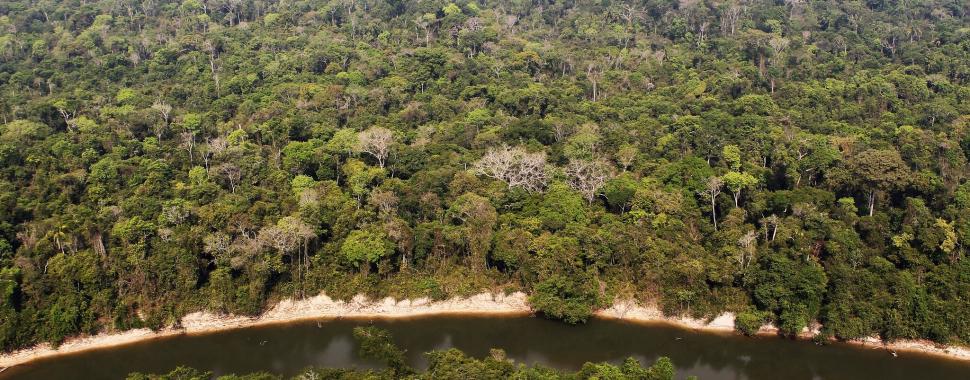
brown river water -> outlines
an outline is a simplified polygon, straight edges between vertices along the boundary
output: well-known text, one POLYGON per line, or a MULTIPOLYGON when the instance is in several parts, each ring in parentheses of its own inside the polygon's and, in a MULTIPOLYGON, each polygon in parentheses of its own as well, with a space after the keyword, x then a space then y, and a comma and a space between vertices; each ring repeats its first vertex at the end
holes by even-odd
POLYGON ((409 319, 347 319, 303 322, 247 328, 203 335, 167 337, 123 346, 44 359, 0 372, 0 379, 123 379, 130 371, 164 373, 179 365, 186 365, 222 374, 264 371, 291 376, 310 366, 374 368, 376 364, 358 359, 351 331, 354 326, 373 324, 391 330, 398 344, 407 350, 409 361, 417 367, 427 366, 424 352, 455 347, 477 357, 485 357, 491 348, 501 348, 516 362, 574 370, 587 361, 607 361, 617 363, 630 356, 648 364, 660 356, 668 356, 674 361, 680 378, 693 375, 703 379, 970 379, 970 363, 904 352, 895 357, 883 349, 835 344, 819 346, 809 342, 768 337, 750 338, 733 335, 696 332, 663 325, 648 325, 612 320, 593 320, 584 325, 576 326, 530 317, 435 316, 409 319))

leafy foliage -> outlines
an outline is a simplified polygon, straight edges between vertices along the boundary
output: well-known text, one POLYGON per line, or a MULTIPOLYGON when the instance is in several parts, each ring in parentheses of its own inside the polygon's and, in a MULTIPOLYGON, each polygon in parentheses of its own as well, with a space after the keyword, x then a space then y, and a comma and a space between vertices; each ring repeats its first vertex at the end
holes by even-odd
MULTIPOLYGON (((675 377, 675 369, 669 357, 661 357, 651 366, 645 367, 636 359, 628 358, 620 365, 605 363, 585 363, 578 372, 559 371, 541 366, 526 367, 506 358, 503 350, 493 349, 488 357, 481 359, 471 358, 458 349, 428 352, 428 369, 415 373, 403 362, 403 350, 395 346, 391 335, 385 330, 373 327, 356 327, 353 334, 361 346, 361 357, 384 361, 388 368, 384 370, 339 369, 335 368, 309 368, 291 379, 343 379, 347 380, 368 379, 408 379, 419 380, 444 379, 451 380, 480 379, 484 380, 521 378, 562 379, 670 380, 675 377)), ((128 375, 127 380, 199 380, 212 378, 211 373, 185 367, 180 367, 167 374, 147 374, 135 373, 128 375)), ((218 380, 258 380, 281 379, 282 377, 266 373, 257 373, 245 375, 228 375, 217 377, 218 380)))
POLYGON ((965 241, 970 240, 970 31, 966 9, 948 1, 875 2, 435 1, 153 1, 131 6, 114 1, 7 1, 0 4, 0 347, 6 350, 103 330, 169 326, 197 309, 256 315, 281 298, 316 294, 446 298, 496 290, 528 292, 537 311, 577 323, 618 295, 658 304, 668 313, 706 317, 726 311, 765 315, 743 321, 746 332, 759 320, 771 321, 790 334, 819 321, 825 334, 847 339, 872 335, 970 343, 970 269, 965 241))

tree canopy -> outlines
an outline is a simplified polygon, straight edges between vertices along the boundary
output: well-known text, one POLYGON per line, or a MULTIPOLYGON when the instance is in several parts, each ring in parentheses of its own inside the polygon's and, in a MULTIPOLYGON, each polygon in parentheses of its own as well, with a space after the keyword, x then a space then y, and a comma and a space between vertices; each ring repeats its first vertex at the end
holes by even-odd
POLYGON ((970 342, 970 264, 965 243, 970 237, 970 14, 960 1, 536 1, 364 0, 222 1, 11 0, 0 2, 0 348, 8 350, 85 333, 171 325, 193 310, 255 315, 283 298, 317 294, 444 298, 488 291, 525 291, 540 314, 578 323, 619 297, 657 304, 668 314, 708 317, 727 311, 743 315, 742 330, 769 321, 793 334, 818 321, 825 335, 838 337, 926 338, 941 342, 970 342))

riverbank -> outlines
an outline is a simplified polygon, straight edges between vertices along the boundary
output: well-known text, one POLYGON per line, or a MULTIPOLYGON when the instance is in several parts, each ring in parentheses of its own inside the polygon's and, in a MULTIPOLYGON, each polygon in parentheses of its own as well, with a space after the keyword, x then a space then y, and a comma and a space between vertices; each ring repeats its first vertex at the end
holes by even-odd
MULTIPOLYGON (((517 292, 509 295, 485 293, 465 298, 454 298, 442 301, 432 301, 426 298, 397 300, 390 298, 371 300, 359 294, 348 302, 332 299, 324 294, 301 300, 284 300, 257 318, 198 312, 183 316, 180 327, 171 327, 157 331, 138 329, 69 339, 57 348, 44 344, 0 356, 0 368, 20 365, 35 360, 85 351, 108 348, 170 336, 203 334, 248 327, 316 319, 341 318, 406 318, 437 315, 486 315, 521 316, 533 314, 525 293, 517 292)), ((693 330, 728 334, 734 334, 734 314, 724 313, 710 320, 665 316, 657 307, 640 305, 632 301, 618 301, 608 308, 597 311, 595 315, 600 318, 617 319, 641 323, 666 324, 693 330)), ((885 344, 875 337, 848 343, 861 346, 903 352, 916 352, 960 360, 970 360, 970 349, 964 347, 940 346, 928 341, 901 341, 885 344)), ((771 326, 764 326, 760 333, 766 335, 776 335, 778 330, 771 326)), ((800 337, 810 339, 818 332, 806 330, 800 337)))
POLYGON ((734 325, 735 315, 731 313, 724 313, 710 320, 695 319, 688 317, 668 317, 657 306, 643 306, 631 300, 617 301, 608 308, 596 311, 594 315, 600 318, 611 319, 616 319, 642 323, 662 323, 688 329, 710 332, 733 333, 735 329, 734 325))
POLYGON ((404 318, 437 315, 459 315, 464 314, 517 316, 532 314, 525 293, 517 292, 508 295, 485 293, 465 298, 454 298, 442 301, 432 301, 426 298, 397 300, 390 298, 371 300, 361 294, 348 301, 335 300, 324 294, 300 300, 284 300, 258 317, 223 315, 205 312, 194 312, 183 317, 180 326, 154 331, 146 328, 81 337, 71 338, 55 348, 46 343, 0 356, 0 368, 15 366, 35 360, 90 350, 108 348, 170 336, 203 334, 248 327, 294 322, 305 320, 335 318, 404 318))
MULTIPOLYGON (((687 329, 718 333, 735 333, 735 315, 731 313, 723 313, 710 320, 704 320, 687 317, 667 317, 658 308, 641 306, 632 301, 617 301, 611 307, 597 311, 595 315, 602 318, 616 319, 642 323, 662 323, 676 326, 687 329)), ((937 356, 955 360, 970 361, 970 347, 950 345, 943 345, 927 340, 900 340, 892 342, 886 342, 877 337, 847 341, 842 343, 861 347, 884 350, 894 355, 900 352, 906 352, 937 356)), ((804 340, 811 340, 821 333, 819 324, 815 323, 811 328, 805 328, 796 338, 804 340)), ((765 325, 760 328, 758 335, 763 336, 778 336, 779 329, 772 325, 765 325)), ((833 337, 832 342, 836 342, 833 337)))

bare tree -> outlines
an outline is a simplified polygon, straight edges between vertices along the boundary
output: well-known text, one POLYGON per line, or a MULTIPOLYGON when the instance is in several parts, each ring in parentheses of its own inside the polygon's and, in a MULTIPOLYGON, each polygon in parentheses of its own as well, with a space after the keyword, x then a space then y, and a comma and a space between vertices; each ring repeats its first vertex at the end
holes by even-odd
POLYGON ((515 35, 515 31, 514 26, 518 23, 519 19, 517 15, 511 14, 509 15, 505 15, 504 19, 501 20, 503 25, 510 34, 515 35))
POLYGON ((424 46, 429 46, 430 42, 431 35, 435 25, 435 21, 431 20, 423 15, 419 15, 415 20, 415 24, 423 30, 424 34, 424 46))
POLYGON ((522 188, 530 192, 542 191, 548 183, 548 176, 545 152, 530 153, 523 147, 511 147, 504 145, 497 148, 490 149, 481 159, 474 164, 476 170, 479 174, 506 182, 509 188, 522 188))
POLYGON ((217 97, 219 96, 220 82, 220 78, 218 73, 219 69, 217 62, 216 64, 218 50, 216 46, 209 40, 204 40, 204 49, 208 54, 207 58, 209 63, 211 73, 214 83, 217 97))
POLYGON ((173 108, 169 105, 160 101, 161 100, 156 100, 151 107, 151 108, 159 113, 164 121, 164 125, 157 125, 153 127, 153 131, 157 139, 160 141, 165 129, 170 125, 170 120, 171 112, 173 108))
POLYGON ((223 163, 216 168, 218 173, 225 177, 229 183, 230 187, 232 193, 234 193, 236 188, 240 181, 242 176, 242 171, 237 165, 230 163, 223 163))
POLYGON ((757 238, 756 232, 752 230, 740 238, 739 237, 738 243, 741 249, 740 253, 736 259, 739 264, 739 269, 742 271, 748 267, 754 258, 756 247, 757 238))
POLYGON ((272 248, 282 254, 287 254, 296 248, 299 243, 295 236, 293 236, 284 229, 276 225, 269 225, 260 229, 258 234, 257 239, 262 246, 272 248))
POLYGON ((553 127, 555 141, 558 142, 565 140, 572 131, 572 127, 562 122, 556 122, 553 127))
POLYGON ((230 251, 232 241, 228 234, 218 232, 216 233, 209 234, 203 238, 204 250, 207 253, 211 254, 216 260, 227 259, 230 251))
POLYGON ((594 200, 605 183, 613 177, 614 170, 612 166, 604 160, 580 160, 574 159, 569 162, 565 169, 565 173, 568 177, 568 182, 571 187, 580 192, 590 205, 594 200))
POLYGON ((619 14, 622 19, 626 22, 628 29, 632 29, 634 22, 640 20, 644 18, 645 11, 640 8, 634 4, 620 4, 619 14))
POLYGON ((696 46, 702 46, 707 39, 707 31, 709 26, 709 22, 705 21, 700 23, 697 27, 697 34, 696 32, 697 39, 696 46))
POLYGON ((318 204, 320 195, 316 188, 309 188, 305 189, 298 194, 298 205, 302 208, 307 207, 311 207, 318 204))
POLYGON ((166 124, 170 122, 171 111, 174 110, 172 106, 159 100, 157 100, 152 104, 151 108, 159 113, 163 120, 166 124))
POLYGON ((315 236, 312 229, 297 217, 291 216, 287 216, 279 220, 276 225, 272 225, 264 227, 259 231, 258 239, 263 245, 271 247, 283 254, 288 254, 296 249, 302 243, 303 239, 308 239, 315 236))
POLYGON ((213 139, 208 140, 209 148, 212 152, 214 154, 218 155, 225 151, 228 147, 228 142, 225 137, 220 136, 213 139))
POLYGON ((394 141, 393 132, 387 128, 379 127, 373 127, 358 134, 358 143, 357 147, 359 151, 370 154, 377 159, 381 168, 385 166, 385 161, 389 154, 390 148, 394 141))
POLYGON ((713 176, 708 179, 705 189, 699 192, 699 194, 708 197, 710 200, 712 212, 712 219, 716 230, 718 230, 716 208, 716 198, 721 193, 724 183, 721 177, 713 176))
POLYGON ((475 167, 478 173, 489 177, 507 182, 509 187, 513 187, 511 181, 512 171, 521 155, 526 154, 525 150, 518 147, 512 148, 506 145, 499 148, 490 149, 480 160, 475 163, 475 167))
POLYGON ((382 215, 391 215, 398 204, 398 197, 393 192, 380 189, 376 189, 371 192, 367 202, 377 208, 382 215))
MULTIPOLYGON (((831 42, 833 47, 841 51, 842 55, 847 55, 847 49, 849 44, 845 37, 838 35, 833 38, 831 42)), ((834 53, 838 53, 837 51, 834 53)))
POLYGON ((204 251, 208 253, 215 254, 227 252, 229 249, 231 244, 231 240, 227 234, 219 232, 207 235, 203 240, 204 246, 204 251))
POLYGON ((231 27, 233 24, 233 19, 235 19, 235 24, 239 25, 242 20, 240 16, 244 12, 240 9, 244 4, 244 0, 222 0, 217 3, 221 3, 222 8, 228 16, 228 20, 231 27))
POLYGON ((243 235, 234 239, 230 247, 228 258, 228 263, 231 268, 238 270, 244 268, 246 264, 262 251, 263 248, 255 238, 243 235))
POLYGON ((805 0, 785 0, 785 4, 790 7, 789 19, 794 19, 797 11, 801 9, 802 5, 807 1, 805 0))
POLYGON ((76 117, 77 111, 76 109, 69 109, 67 101, 60 100, 54 103, 55 108, 56 108, 61 116, 64 120, 68 130, 75 130, 77 127, 77 121, 76 117))
MULTIPOLYGON (((768 40, 768 45, 772 51, 772 56, 770 59, 770 65, 778 67, 784 65, 784 52, 789 46, 790 42, 787 38, 781 37, 773 37, 768 40)), ((775 83, 776 78, 772 74, 770 77, 770 90, 773 94, 776 86, 775 83)))
POLYGON ((768 42, 769 47, 771 47, 773 54, 777 56, 783 53, 788 47, 790 43, 789 39, 782 37, 772 37, 768 42))
POLYGON ((210 163, 215 156, 224 152, 227 148, 228 144, 225 138, 221 136, 213 139, 207 138, 202 154, 206 171, 208 173, 210 169, 210 163))
POLYGON ((742 15, 744 13, 745 7, 737 4, 733 4, 724 11, 721 19, 722 25, 722 33, 728 32, 732 35, 736 33, 737 26, 742 15))
POLYGON ((169 223, 179 226, 187 220, 190 215, 190 211, 182 204, 173 204, 162 207, 161 214, 162 218, 169 223))
POLYGON ((281 219, 274 225, 266 226, 261 229, 257 238, 261 244, 269 246, 277 250, 280 254, 291 257, 291 262, 296 264, 298 269, 298 275, 301 285, 301 296, 304 295, 303 287, 304 279, 304 267, 309 265, 308 252, 308 245, 310 240, 316 237, 313 228, 307 224, 297 216, 288 216, 281 219), (295 252, 297 257, 293 257, 295 252))
POLYGON ((598 85, 603 73, 603 68, 594 63, 589 63, 587 67, 587 71, 586 75, 592 86, 592 101, 595 102, 598 100, 599 96, 598 85))
POLYGON ((186 131, 179 134, 180 142, 179 146, 187 151, 190 158, 190 162, 194 161, 194 148, 196 143, 195 140, 195 133, 191 131, 186 131))
POLYGON ((624 48, 627 48, 631 39, 632 34, 634 30, 634 23, 644 18, 645 11, 634 4, 621 4, 618 12, 620 17, 625 21, 625 30, 628 36, 624 38, 624 48))
POLYGON ((765 233, 765 239, 771 241, 775 240, 781 220, 778 216, 773 214, 769 216, 761 219, 762 228, 763 226, 765 233), (770 239, 769 236, 769 231, 770 233, 770 239))
POLYGON ((621 166, 623 172, 626 172, 636 158, 638 151, 636 146, 627 144, 620 147, 615 155, 617 161, 621 166))

